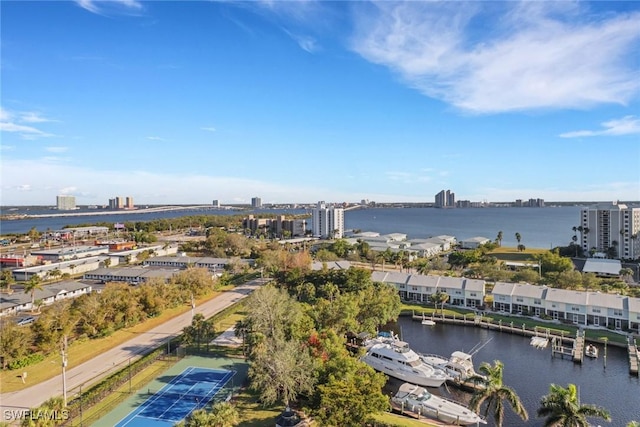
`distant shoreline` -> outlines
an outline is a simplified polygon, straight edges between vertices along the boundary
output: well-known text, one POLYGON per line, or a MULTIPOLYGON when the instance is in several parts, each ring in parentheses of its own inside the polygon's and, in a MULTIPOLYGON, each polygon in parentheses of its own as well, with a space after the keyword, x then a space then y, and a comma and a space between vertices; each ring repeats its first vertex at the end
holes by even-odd
POLYGON ((67 211, 63 213, 31 214, 13 214, 1 215, 0 220, 17 220, 43 218, 69 217, 90 216, 113 215, 139 214, 163 212, 169 211, 206 209, 207 210, 219 210, 219 208, 215 208, 210 205, 195 205, 191 206, 165 206, 137 209, 109 210, 100 210, 77 212, 73 212, 67 211))

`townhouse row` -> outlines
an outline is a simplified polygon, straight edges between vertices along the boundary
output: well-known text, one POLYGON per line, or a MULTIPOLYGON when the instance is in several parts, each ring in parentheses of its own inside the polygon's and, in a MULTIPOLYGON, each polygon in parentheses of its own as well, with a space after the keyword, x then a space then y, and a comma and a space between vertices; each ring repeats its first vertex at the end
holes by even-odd
MULTIPOLYGON (((606 327, 612 329, 640 332, 640 299, 622 295, 559 289, 529 284, 497 282, 490 294, 493 298, 492 309, 500 312, 533 316, 547 316, 552 319, 587 327, 606 327)), ((430 303, 430 296, 439 291, 449 294, 449 305, 466 307, 472 309, 483 306, 487 294, 485 281, 467 278, 374 271, 372 275, 372 280, 393 285, 397 289, 402 300, 420 303, 430 303)))

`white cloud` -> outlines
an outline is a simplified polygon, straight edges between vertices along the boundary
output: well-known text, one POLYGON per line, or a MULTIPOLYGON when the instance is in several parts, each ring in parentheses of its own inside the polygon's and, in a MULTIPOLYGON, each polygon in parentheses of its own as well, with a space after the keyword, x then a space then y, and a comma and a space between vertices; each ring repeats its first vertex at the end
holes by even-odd
POLYGON ((143 9, 143 6, 141 2, 134 0, 76 0, 76 2, 79 6, 88 11, 97 14, 101 14, 105 13, 105 9, 108 8, 113 9, 115 5, 115 7, 122 7, 129 11, 139 11, 143 9))
POLYGON ((166 141, 165 139, 157 136, 149 136, 145 138, 152 141, 166 141))
POLYGON ((216 128, 214 127, 202 127, 201 130, 203 130, 211 132, 215 132, 216 130, 216 128))
POLYGON ((66 195, 75 193, 77 190, 77 188, 73 186, 69 187, 66 187, 59 190, 59 194, 66 195))
POLYGON ((620 136, 625 135, 640 134, 640 118, 630 115, 619 119, 615 119, 601 123, 601 124, 604 129, 598 130, 583 130, 566 132, 559 135, 560 137, 567 138, 583 137, 604 136, 620 136))
POLYGON ((11 151, 15 149, 16 148, 15 146, 5 145, 0 145, 0 150, 5 151, 11 151))
POLYGON ((583 108, 605 103, 625 104, 638 94, 640 82, 634 62, 640 38, 640 13, 595 16, 573 4, 550 2, 479 2, 462 4, 458 2, 426 2, 388 3, 377 3, 373 13, 356 14, 357 31, 353 41, 353 49, 369 61, 386 66, 396 72, 411 86, 428 96, 442 100, 468 112, 489 113, 536 109, 583 108), (482 32, 477 31, 477 24, 490 29, 482 32))
POLYGON ((307 52, 312 53, 316 52, 320 48, 316 39, 310 36, 300 35, 301 34, 296 34, 286 29, 282 30, 297 43, 299 47, 307 52))
POLYGON ((15 187, 17 191, 21 192, 30 191, 31 191, 31 185, 29 184, 23 184, 15 187))
POLYGON ((16 113, 0 108, 0 132, 18 133, 23 139, 30 140, 34 140, 39 138, 56 136, 55 135, 41 130, 33 126, 29 125, 31 123, 51 122, 56 121, 42 117, 39 113, 29 112, 16 113), (26 125, 23 123, 29 123, 26 125))
POLYGON ((20 113, 20 122, 29 123, 57 122, 57 120, 50 119, 42 116, 40 113, 36 112, 24 112, 20 113))
POLYGON ((0 122, 0 131, 7 132, 12 132, 19 133, 23 139, 35 139, 41 137, 50 137, 55 135, 48 133, 44 132, 36 128, 29 126, 22 125, 10 122, 0 122))

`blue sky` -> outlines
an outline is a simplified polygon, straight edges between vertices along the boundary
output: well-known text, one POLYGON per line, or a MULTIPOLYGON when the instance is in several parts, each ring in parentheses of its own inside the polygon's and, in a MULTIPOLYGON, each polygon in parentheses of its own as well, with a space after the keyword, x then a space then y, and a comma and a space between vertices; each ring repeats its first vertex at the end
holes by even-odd
POLYGON ((2 205, 54 204, 57 194, 75 195, 78 203, 104 205, 113 196, 133 196, 136 204, 247 202, 256 195, 266 203, 333 201, 432 201, 439 190, 451 189, 458 199, 498 201, 537 198, 553 201, 640 200, 640 2, 514 2, 329 2, 301 1, 229 2, 190 1, 1 1, 1 201, 2 205))

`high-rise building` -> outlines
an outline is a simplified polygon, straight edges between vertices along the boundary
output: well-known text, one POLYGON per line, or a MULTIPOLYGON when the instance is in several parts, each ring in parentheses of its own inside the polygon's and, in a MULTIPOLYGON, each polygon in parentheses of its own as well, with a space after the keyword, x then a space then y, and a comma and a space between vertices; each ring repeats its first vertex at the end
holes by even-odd
POLYGON ((456 206, 455 199, 455 194, 449 190, 443 190, 435 195, 435 207, 443 208, 448 207, 452 208, 456 206))
POLYGON ((76 208, 76 201, 75 196, 67 195, 58 195, 56 198, 57 209, 60 210, 75 210, 76 208))
POLYGON ((328 208, 324 201, 319 201, 316 208, 313 209, 312 214, 312 232, 314 236, 322 238, 334 238, 338 239, 344 237, 344 209, 332 206, 328 208))
POLYGON ((218 200, 213 200, 212 203, 213 207, 217 209, 221 208, 220 207, 220 201, 218 200))
POLYGON ((126 198, 125 208, 128 209, 134 209, 134 205, 133 198, 134 197, 128 196, 126 198))
POLYGON ((585 252, 596 251, 616 258, 633 259, 640 257, 640 207, 631 207, 613 202, 597 204, 581 210, 580 227, 579 231, 581 235, 581 246, 585 252))
POLYGON ((262 206, 262 202, 260 197, 253 197, 251 200, 251 204, 252 208, 261 208, 262 206))

